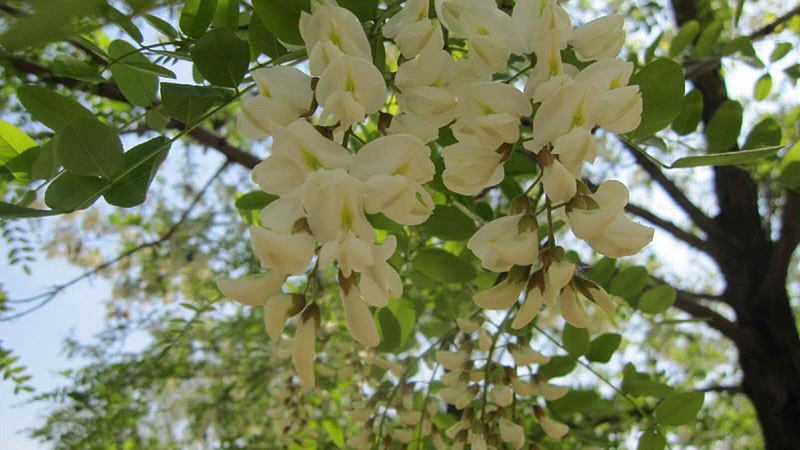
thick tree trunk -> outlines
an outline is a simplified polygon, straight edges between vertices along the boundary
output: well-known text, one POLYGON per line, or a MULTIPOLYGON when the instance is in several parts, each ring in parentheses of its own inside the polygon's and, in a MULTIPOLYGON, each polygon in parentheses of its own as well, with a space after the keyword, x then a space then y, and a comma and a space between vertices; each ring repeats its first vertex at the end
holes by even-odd
MULTIPOLYGON (((762 430, 766 450, 789 450, 800 449, 800 339, 786 289, 787 273, 792 253, 800 240, 800 193, 787 193, 782 220, 781 238, 773 242, 760 214, 758 206, 758 191, 749 173, 737 167, 719 167, 714 170, 714 186, 720 212, 714 219, 721 231, 707 238, 722 250, 715 258, 726 283, 726 290, 722 300, 736 311, 736 329, 733 339, 739 353, 739 361, 744 375, 742 389, 755 407, 762 430)), ((728 99, 725 83, 720 71, 718 67, 697 75, 691 82, 702 92, 704 100, 703 122, 707 124, 720 105, 728 99)), ((678 26, 692 19, 698 19, 699 0, 671 0, 678 26)), ((727 150, 736 151, 738 146, 727 150)))

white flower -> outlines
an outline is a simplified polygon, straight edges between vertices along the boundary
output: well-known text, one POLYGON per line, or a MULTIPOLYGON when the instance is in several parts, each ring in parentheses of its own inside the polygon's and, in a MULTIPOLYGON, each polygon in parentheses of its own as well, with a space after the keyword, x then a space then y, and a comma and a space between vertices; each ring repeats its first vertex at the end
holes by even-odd
POLYGON ((475 195, 485 188, 499 184, 504 178, 503 155, 492 148, 488 148, 474 143, 455 143, 442 149, 441 153, 444 159, 445 169, 443 176, 444 183, 449 190, 464 195, 475 195))
POLYGON ((587 241, 593 249, 606 256, 612 258, 617 258, 634 255, 651 242, 654 235, 654 229, 631 221, 627 216, 621 214, 615 220, 602 234, 589 239, 587 241))
POLYGON ((506 279, 494 286, 486 290, 477 293, 473 295, 473 300, 477 306, 485 309, 494 310, 502 310, 507 309, 517 301, 524 286, 526 280, 511 280, 511 274, 506 279))
POLYGON ((297 221, 306 216, 298 190, 273 201, 260 211, 259 218, 262 227, 280 233, 291 234, 297 221))
POLYGON ((539 55, 536 49, 543 39, 549 39, 553 35, 559 50, 564 47, 572 31, 572 25, 570 17, 557 0, 516 0, 512 14, 515 36, 515 54, 523 54, 535 52, 539 55))
POLYGON ((432 180, 436 169, 430 159, 430 149, 418 138, 412 135, 395 134, 378 138, 369 142, 358 151, 350 173, 363 181, 367 181, 372 175, 396 175, 403 176, 416 183, 426 183, 432 180))
POLYGON ((400 108, 405 113, 423 117, 438 129, 452 121, 455 116, 457 103, 454 93, 450 90, 451 67, 453 63, 450 54, 440 49, 431 48, 422 53, 416 58, 401 65, 398 70, 395 79, 395 85, 399 88, 400 92, 397 97, 400 108))
POLYGON ((553 143, 552 155, 557 156, 560 163, 577 179, 581 178, 583 165, 586 162, 592 163, 595 159, 597 155, 597 145, 589 130, 580 127, 574 129, 568 133, 557 138, 553 143))
POLYGON ((442 49, 444 46, 444 39, 442 31, 438 21, 425 18, 417 22, 402 27, 393 39, 399 47, 403 56, 407 58, 412 58, 426 51, 426 49, 442 49))
POLYGON ((519 345, 515 346, 509 350, 516 366, 520 367, 532 364, 545 364, 549 362, 550 358, 532 349, 529 345, 525 344, 526 345, 519 345))
POLYGON ((264 317, 265 327, 268 335, 274 342, 278 342, 286 320, 288 317, 297 313, 305 306, 305 300, 302 295, 284 294, 278 294, 270 297, 264 306, 264 317))
POLYGON ((402 281, 398 273, 387 261, 394 253, 397 243, 395 236, 389 235, 380 245, 372 245, 372 265, 359 270, 361 273, 359 284, 363 297, 368 304, 378 307, 384 307, 388 305, 388 300, 402 297, 403 288, 402 281))
POLYGON ((619 216, 623 214, 623 210, 629 199, 629 192, 624 184, 616 180, 609 180, 602 183, 594 194, 582 196, 566 208, 566 213, 570 227, 577 238, 585 240, 602 234, 614 221, 619 216), (586 207, 581 207, 584 202, 586 207))
POLYGON ((461 369, 465 362, 469 359, 469 355, 466 351, 462 350, 455 352, 440 350, 435 353, 436 361, 448 370, 455 371, 461 369))
POLYGON ((429 11, 429 0, 408 0, 403 6, 401 10, 384 23, 382 30, 385 37, 392 39, 400 32, 402 28, 414 24, 427 18, 429 11))
POLYGON ((542 271, 537 271, 532 278, 532 283, 529 284, 526 297, 513 320, 510 326, 514 329, 519 329, 530 323, 538 314, 541 309, 544 302, 544 280, 542 271))
POLYGON ((254 182, 260 186, 265 192, 283 196, 290 193, 304 182, 309 173, 321 169, 348 168, 353 160, 353 156, 344 148, 323 136, 310 124, 304 120, 297 120, 286 127, 286 129, 276 137, 271 148, 272 154, 254 168, 251 175, 254 182))
POLYGON ((459 98, 457 110, 460 118, 453 127, 453 132, 456 138, 462 142, 471 139, 488 147, 496 147, 504 142, 513 143, 519 139, 519 117, 528 116, 532 113, 532 106, 524 94, 513 86, 507 84, 494 82, 477 82, 470 85, 468 90, 459 98))
POLYGON ((539 154, 538 160, 541 166, 542 172, 542 183, 544 191, 549 199, 555 204, 566 202, 573 198, 577 192, 576 178, 558 159, 552 158, 546 150, 542 150, 539 154))
POLYGON ((537 388, 539 392, 545 399, 549 401, 553 401, 558 399, 564 396, 569 391, 569 387, 565 386, 561 386, 548 384, 546 380, 538 376, 534 378, 537 388))
POLYGON ((541 33, 534 48, 537 59, 537 61, 526 81, 524 91, 527 96, 535 101, 540 101, 548 95, 553 90, 553 86, 545 91, 539 91, 549 80, 556 78, 564 74, 564 65, 561 58, 561 47, 558 33, 541 33))
POLYGON ((361 181, 341 169, 316 171, 310 174, 304 186, 303 199, 303 204, 307 212, 308 224, 314 236, 322 243, 343 239, 350 230, 358 239, 363 239, 370 245, 374 240, 374 230, 365 217, 363 209, 364 193, 364 187, 361 181))
POLYGON ((313 92, 311 89, 311 78, 296 67, 288 66, 277 66, 273 67, 256 69, 250 73, 257 86, 261 96, 285 103, 295 109, 300 113, 307 111, 312 104, 313 96, 313 92))
POLYGON ((507 385, 494 385, 491 392, 494 403, 501 407, 505 407, 511 404, 513 400, 513 392, 511 388, 507 385))
POLYGON ((576 267, 574 263, 562 258, 545 266, 544 271, 544 299, 546 304, 551 307, 555 306, 556 299, 562 289, 572 280, 576 267))
POLYGON ((435 125, 429 122, 426 118, 410 114, 402 114, 394 116, 388 129, 389 134, 409 134, 417 137, 425 143, 433 142, 438 139, 439 133, 439 128, 435 125))
POLYGON ((299 24, 299 28, 309 56, 309 66, 312 76, 320 76, 329 64, 339 55, 349 55, 363 59, 370 63, 372 60, 369 42, 358 18, 349 10, 333 5, 323 5, 313 2, 313 14, 302 12, 299 24))
POLYGON ((262 274, 250 275, 237 279, 221 279, 217 281, 217 286, 224 296, 232 299, 242 304, 249 306, 263 306, 271 296, 280 293, 281 288, 288 275, 277 272, 267 272, 262 274))
POLYGON ((595 123, 592 114, 596 109, 596 104, 598 95, 596 86, 585 83, 573 82, 560 87, 544 99, 534 118, 533 129, 534 140, 525 143, 523 147, 536 153, 547 144, 552 142, 558 137, 568 133, 574 128, 579 127, 591 129, 595 123))
POLYGON ((643 103, 639 87, 635 85, 607 91, 599 96, 598 101, 597 109, 594 114, 595 119, 598 124, 607 130, 616 133, 626 133, 634 130, 640 125, 643 108, 643 103))
POLYGON ((309 308, 303 313, 294 338, 293 357, 293 364, 302 385, 307 388, 313 388, 315 384, 314 368, 316 332, 320 324, 319 308, 315 308, 309 308))
POLYGON ((281 133, 285 127, 298 118, 305 110, 297 111, 299 110, 284 102, 277 101, 273 99, 260 96, 255 97, 249 97, 244 100, 237 118, 237 126, 240 133, 247 139, 263 139, 270 136, 275 136, 281 133))
POLYGON ((513 265, 522 266, 531 265, 538 257, 539 242, 538 235, 538 228, 534 217, 521 214, 494 219, 479 229, 469 240, 467 246, 481 261, 482 267, 495 272, 507 272, 513 265))
POLYGON ((477 74, 483 74, 504 71, 513 45, 511 17, 497 8, 496 4, 490 0, 437 0, 435 4, 437 16, 443 25, 454 34, 467 38, 469 47, 469 60, 477 74))
POLYGON ((340 129, 349 129, 354 125, 363 121, 367 115, 375 112, 383 106, 386 98, 386 86, 379 70, 369 61, 358 57, 347 55, 342 55, 331 62, 322 74, 317 85, 316 93, 317 101, 323 107, 322 118, 340 122, 340 129))
POLYGON ((429 193, 417 183, 411 182, 408 178, 397 175, 375 175, 365 184, 367 188, 367 196, 364 209, 371 214, 383 213, 390 219, 403 225, 417 225, 426 221, 433 211, 434 205, 433 200, 429 193))
POLYGON ((299 232, 294 234, 278 233, 261 227, 251 226, 249 230, 251 239, 256 255, 264 267, 279 272, 294 275, 304 273, 314 254, 314 238, 306 232, 299 232))
POLYGON ((368 306, 361 297, 361 293, 357 285, 353 284, 347 290, 341 289, 340 294, 345 310, 345 321, 349 332, 354 339, 369 348, 376 346, 380 343, 376 324, 372 314, 368 306))
POLYGON ((613 314, 617 307, 616 303, 603 288, 593 283, 592 283, 587 286, 586 290, 587 296, 609 315, 613 314))
POLYGON ((567 323, 577 328, 586 328, 589 324, 589 317, 573 286, 569 283, 561 292, 559 300, 560 313, 567 323))
POLYGON ((554 420, 544 415, 539 421, 542 428, 548 436, 557 439, 561 438, 569 432, 569 426, 560 422, 554 420))
POLYGON ((456 319, 456 321, 458 327, 463 333, 470 334, 476 331, 480 328, 480 324, 475 321, 466 318, 460 317, 456 319))
POLYGON ((523 427, 505 418, 500 418, 499 421, 500 433, 502 441, 513 445, 515 449, 519 450, 524 446, 525 440, 525 435, 523 427))
POLYGON ((618 54, 624 44, 625 38, 625 33, 623 29, 624 17, 618 14, 613 14, 595 19, 575 29, 569 43, 573 48, 579 60, 586 61, 595 59, 598 60, 608 58, 612 58, 618 54))

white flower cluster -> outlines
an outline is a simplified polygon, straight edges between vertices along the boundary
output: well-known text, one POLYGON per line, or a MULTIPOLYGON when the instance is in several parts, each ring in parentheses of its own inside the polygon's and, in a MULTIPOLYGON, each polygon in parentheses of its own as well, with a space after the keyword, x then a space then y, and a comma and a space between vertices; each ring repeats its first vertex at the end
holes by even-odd
MULTIPOLYGON (((580 181, 583 165, 598 156, 592 132, 596 125, 619 134, 637 128, 643 106, 638 86, 627 86, 634 66, 615 57, 625 40, 621 15, 606 16, 576 28, 557 0, 517 0, 511 15, 498 8, 494 0, 435 0, 435 19, 430 18, 429 0, 411 0, 382 26, 383 36, 396 44, 401 55, 390 83, 399 113, 379 129, 384 135, 363 144, 355 154, 347 148, 348 138, 367 117, 380 111, 387 103, 387 82, 372 60, 370 41, 356 15, 331 0, 314 0, 311 14, 303 13, 299 25, 309 59, 309 76, 294 67, 270 67, 252 72, 260 94, 244 101, 238 123, 241 134, 250 139, 272 138, 271 154, 252 171, 252 179, 264 192, 280 196, 260 212, 260 224, 249 229, 255 253, 267 273, 253 277, 218 282, 223 294, 250 306, 264 306, 267 331, 272 339, 279 340, 287 318, 298 315, 292 359, 303 386, 314 386, 315 335, 321 320, 319 306, 302 295, 281 292, 287 276, 305 274, 316 256, 315 269, 337 264, 346 325, 354 339, 368 347, 377 346, 379 337, 370 307, 383 307, 402 294, 403 286, 397 271, 387 262, 397 247, 393 235, 379 243, 366 215, 381 213, 402 226, 425 223, 435 205, 424 184, 432 180, 435 172, 428 145, 439 137, 439 128, 449 125, 457 142, 441 149, 445 167, 442 178, 449 191, 472 196, 504 180, 504 163, 519 142, 539 165, 548 214, 555 212, 569 225, 575 235, 609 258, 633 255, 651 241, 653 230, 630 221, 623 213, 629 191, 618 181, 607 181, 593 194, 580 181), (535 61, 522 91, 511 82, 493 81, 492 74, 506 72, 510 55, 522 55, 535 61), (531 138, 520 139, 520 121, 532 115, 536 104, 531 138), (562 50, 572 48, 583 69, 562 61, 562 50), (463 49, 449 49, 450 36, 467 42, 463 49)), ((573 276, 575 267, 552 239, 540 248, 538 221, 526 196, 505 216, 487 223, 469 241, 468 246, 487 270, 509 273, 501 283, 474 296, 475 303, 485 309, 509 309, 525 291, 527 297, 511 323, 515 329, 528 325, 544 305, 559 306, 562 316, 573 326, 586 327, 589 319, 578 292, 611 313, 615 304, 599 286, 573 276)), ((462 409, 472 400, 471 389, 460 382, 448 383, 441 396, 462 409)), ((519 449, 518 425, 503 422, 501 433, 519 449)), ((462 356, 455 354, 440 358, 442 365, 455 367, 462 356)))

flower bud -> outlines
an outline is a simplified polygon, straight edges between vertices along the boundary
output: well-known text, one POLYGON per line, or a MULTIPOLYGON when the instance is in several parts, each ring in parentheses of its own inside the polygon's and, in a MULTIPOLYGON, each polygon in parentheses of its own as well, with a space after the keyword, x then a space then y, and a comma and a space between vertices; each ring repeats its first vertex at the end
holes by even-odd
POLYGON ((295 335, 293 357, 293 363, 301 383, 304 387, 311 388, 315 387, 314 365, 316 332, 320 325, 321 318, 319 308, 316 304, 310 304, 303 312, 295 335))

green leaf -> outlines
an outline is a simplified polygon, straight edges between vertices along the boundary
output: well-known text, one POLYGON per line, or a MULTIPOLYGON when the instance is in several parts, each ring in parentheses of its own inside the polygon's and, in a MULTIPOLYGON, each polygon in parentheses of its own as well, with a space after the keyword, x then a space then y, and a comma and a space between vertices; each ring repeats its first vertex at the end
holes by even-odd
POLYGON ((133 168, 127 174, 115 182, 104 195, 106 202, 115 206, 128 208, 139 205, 145 201, 148 189, 156 174, 160 165, 165 159, 169 150, 170 142, 167 138, 160 136, 134 147, 124 154, 125 168, 133 168), (152 154, 158 152, 157 156, 153 157, 152 154))
POLYGON ((648 272, 646 268, 639 266, 627 268, 621 271, 611 280, 609 293, 622 297, 633 297, 640 293, 646 285, 648 281, 648 272))
POLYGON ((664 450, 666 446, 667 442, 665 437, 659 431, 655 430, 646 430, 639 439, 637 447, 637 450, 664 450))
POLYGON ((698 21, 694 20, 690 20, 683 24, 677 34, 670 43, 669 56, 674 58, 683 52, 683 51, 696 37, 700 31, 700 25, 698 21))
POLYGON ((514 151, 508 160, 504 164, 505 175, 507 176, 526 175, 531 177, 537 175, 539 170, 537 166, 522 152, 518 151, 514 151))
POLYGON ((645 373, 643 377, 627 379, 626 377, 623 381, 622 390, 634 396, 641 397, 664 397, 669 395, 673 392, 672 388, 665 384, 657 381, 650 380, 645 373))
POLYGON ((257 210, 259 211, 278 198, 278 196, 266 193, 260 190, 256 190, 242 195, 235 200, 235 207, 240 210, 257 210))
POLYGON ((173 118, 181 121, 187 124, 192 124, 214 106, 219 104, 230 96, 228 92, 222 89, 204 86, 196 86, 171 83, 161 83, 161 94, 163 105, 163 112, 173 118))
POLYGON ((148 127, 155 131, 161 131, 166 128, 170 121, 170 117, 162 112, 163 104, 162 106, 148 110, 145 116, 145 122, 148 127))
POLYGON ((304 45, 298 26, 300 17, 302 11, 310 11, 310 4, 309 0, 253 0, 253 6, 256 12, 261 19, 268 30, 280 40, 288 44, 299 45, 304 45))
POLYGON ((344 437, 344 433, 340 425, 329 419, 322 420, 323 427, 326 431, 334 444, 340 448, 344 448, 345 442, 344 437))
POLYGON ((459 241, 468 239, 474 234, 477 229, 473 220, 456 207, 444 205, 437 205, 433 213, 423 225, 424 229, 433 236, 443 240, 459 241))
POLYGON ((593 265, 587 274, 588 278, 606 289, 616 268, 616 259, 614 259, 603 257, 598 262, 593 265))
POLYGON ((407 299, 394 299, 389 302, 388 308, 392 311, 400 326, 400 347, 404 347, 415 330, 416 318, 416 312, 413 305, 407 299))
POLYGON ((99 198, 100 192, 108 186, 110 182, 98 177, 74 175, 66 172, 54 180, 48 187, 45 193, 45 202, 50 208, 67 212, 87 208, 99 198))
POLYGON ((76 119, 83 118, 89 118, 94 119, 95 115, 76 101, 70 98, 60 95, 50 89, 34 86, 22 86, 17 91, 17 95, 20 101, 33 118, 48 127, 57 132, 63 129, 71 122, 76 119))
POLYGON ((743 109, 739 102, 731 100, 726 100, 715 112, 705 129, 705 133, 711 153, 721 152, 729 150, 736 146, 737 140, 741 130, 743 109))
POLYGON ((141 32, 136 25, 132 22, 130 18, 120 11, 109 5, 107 13, 113 22, 117 25, 136 42, 140 44, 143 42, 144 38, 141 32))
POLYGON ((154 66, 145 56, 139 53, 137 49, 125 41, 115 40, 110 45, 108 49, 109 56, 116 61, 109 66, 113 79, 126 99, 133 105, 144 107, 149 106, 156 97, 158 88, 158 75, 141 69, 144 66, 154 66))
POLYGON ((4 121, 0 120, 0 166, 5 164, 27 150, 37 146, 36 142, 25 133, 9 123, 4 121))
POLYGON ((355 14, 360 21, 368 21, 375 18, 377 14, 379 1, 377 0, 338 0, 337 2, 340 6, 349 10, 355 14))
POLYGON ((477 274, 475 268, 468 262, 444 250, 436 248, 423 248, 417 252, 412 264, 415 269, 429 278, 445 283, 451 283, 466 282, 475 278, 477 274))
POLYGON ((232 31, 224 29, 214 29, 202 36, 192 48, 190 52, 195 65, 205 79, 215 85, 236 88, 243 78, 248 68, 250 55, 248 43, 238 38, 232 31))
POLYGON ((41 150, 37 159, 33 164, 31 170, 31 179, 36 180, 49 180, 56 176, 61 166, 56 155, 53 141, 51 139, 41 146, 41 150))
POLYGON ((61 214, 61 211, 52 211, 29 208, 24 207, 0 201, 0 218, 4 219, 25 218, 33 218, 61 214))
POLYGON ((256 12, 252 15, 248 30, 250 45, 254 51, 268 56, 273 59, 281 56, 287 53, 287 50, 267 28, 263 21, 256 12))
POLYGON ((377 313, 377 319, 378 331, 381 338, 381 342, 376 348, 377 351, 384 352, 393 352, 399 349, 401 345, 401 325, 393 313, 389 308, 380 308, 377 313))
POLYGON ((782 132, 780 123, 773 117, 766 117, 755 125, 751 130, 742 148, 744 150, 749 150, 761 148, 778 146, 781 142, 782 138, 782 132))
POLYGON ((13 177, 22 182, 27 183, 31 181, 31 174, 33 170, 33 165, 39 157, 41 152, 41 148, 37 146, 34 146, 17 155, 13 158, 6 162, 5 166, 0 165, 0 169, 4 167, 11 173, 13 177))
POLYGON ((214 17, 212 23, 215 28, 223 28, 235 32, 238 30, 239 22, 239 0, 218 0, 214 17))
POLYGON ((754 98, 759 101, 766 99, 769 95, 772 89, 773 81, 771 76, 769 73, 765 73, 758 79, 754 87, 754 98))
POLYGON ((52 65, 52 70, 55 75, 93 83, 106 81, 103 77, 99 75, 97 70, 78 58, 68 55, 56 55, 52 65))
POLYGON ((746 150, 723 153, 719 153, 711 155, 695 156, 686 157, 678 159, 667 168, 683 168, 707 166, 720 166, 744 164, 753 162, 773 156, 783 147, 781 146, 772 147, 750 150, 746 150))
POLYGON ((672 122, 672 129, 681 136, 686 135, 695 131, 702 119, 703 105, 703 97, 701 91, 694 89, 685 96, 680 113, 672 122))
POLYGON ((556 415, 563 417, 591 410, 593 405, 600 399, 599 394, 592 390, 571 390, 565 395, 556 401, 547 401, 548 410, 556 415))
POLYGON ((796 85, 798 80, 800 77, 800 64, 795 64, 788 67, 784 70, 785 75, 791 79, 793 84, 796 85))
POLYGON ((723 28, 723 22, 716 20, 705 26, 695 44, 695 52, 697 56, 702 57, 708 56, 719 39, 723 28))
POLYGON ((564 348, 571 356, 578 357, 587 353, 590 348, 590 338, 588 329, 584 328, 577 328, 567 323, 562 333, 562 343, 564 348))
POLYGON ((143 17, 152 27, 167 37, 171 39, 175 39, 180 37, 180 33, 168 22, 156 16, 149 14, 144 14, 143 17))
POLYGON ((774 63, 780 60, 788 54, 794 46, 791 42, 781 42, 776 44, 776 46, 770 55, 770 62, 774 63))
POLYGON ((609 362, 614 353, 618 348, 621 342, 621 335, 614 333, 605 333, 592 340, 590 346, 589 350, 586 354, 587 361, 594 362, 605 363, 609 362))
POLYGON ((674 303, 677 297, 677 291, 672 287, 668 285, 659 285, 644 292, 639 299, 638 307, 642 312, 650 314, 659 314, 664 312, 670 308, 674 303))
POLYGON ((639 85, 642 96, 643 106, 642 118, 639 127, 630 134, 633 138, 647 137, 668 126, 676 116, 680 113, 684 94, 684 76, 683 71, 679 65, 670 59, 657 59, 642 68, 639 72, 633 75, 630 81, 631 85, 639 85))
POLYGON ((93 118, 75 120, 55 136, 54 143, 56 154, 61 164, 73 175, 101 176, 107 179, 112 179, 123 170, 124 166, 123 148, 119 137, 115 129, 93 118))
POLYGON ((645 63, 649 63, 655 59, 655 53, 660 46, 664 34, 663 30, 652 42, 646 49, 645 52, 644 59, 645 63))
POLYGON ((781 161, 779 168, 780 169, 780 173, 778 180, 786 186, 792 188, 800 187, 800 141, 793 145, 781 161))
POLYGON ((662 425, 673 426, 677 426, 690 423, 696 420, 697 416, 704 402, 704 392, 684 392, 674 394, 664 399, 659 405, 654 412, 656 420, 662 425))
POLYGON ((384 44, 383 37, 380 33, 378 33, 370 39, 370 46, 372 59, 377 68, 382 71, 386 70, 386 53, 384 44))
POLYGON ((213 20, 217 5, 217 0, 187 0, 185 5, 181 13, 179 23, 180 29, 186 34, 192 37, 199 37, 205 32, 213 20))
POLYGON ((538 371, 538 374, 548 379, 557 378, 571 373, 576 368, 576 358, 572 356, 557 355, 552 357, 548 363, 541 366, 538 371))

